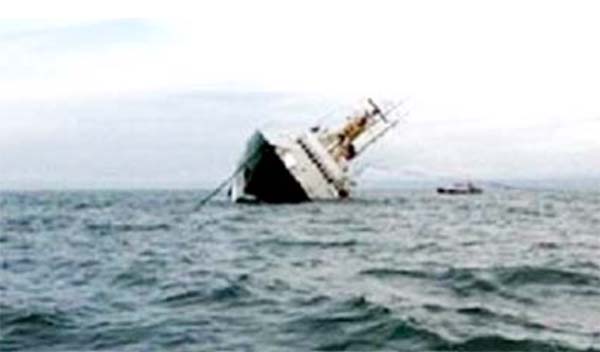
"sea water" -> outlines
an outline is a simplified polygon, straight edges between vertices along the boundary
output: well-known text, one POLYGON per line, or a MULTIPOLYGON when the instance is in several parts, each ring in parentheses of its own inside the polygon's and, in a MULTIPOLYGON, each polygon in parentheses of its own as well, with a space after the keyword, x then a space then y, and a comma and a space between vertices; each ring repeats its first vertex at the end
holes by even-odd
POLYGON ((600 351, 600 193, 572 191, 531 191, 501 190, 474 196, 440 196, 429 190, 362 192, 349 201, 287 205, 233 205, 220 198, 198 208, 205 191, 180 191, 0 192, 0 351, 199 351, 222 350, 272 351, 293 350, 474 350, 600 351))

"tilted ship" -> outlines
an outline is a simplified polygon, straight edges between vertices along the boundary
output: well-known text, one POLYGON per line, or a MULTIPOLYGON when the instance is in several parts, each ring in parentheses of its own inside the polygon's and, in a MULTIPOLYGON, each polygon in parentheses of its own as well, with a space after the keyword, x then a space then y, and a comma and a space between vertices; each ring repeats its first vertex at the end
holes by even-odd
POLYGON ((231 181, 229 196, 233 202, 296 203, 314 200, 337 200, 349 197, 353 183, 350 174, 350 164, 371 145, 395 126, 399 120, 388 118, 390 112, 399 105, 392 106, 385 112, 372 99, 368 99, 365 109, 349 118, 344 126, 337 130, 330 131, 319 127, 314 127, 303 133, 278 135, 272 134, 259 129, 250 137, 231 181))

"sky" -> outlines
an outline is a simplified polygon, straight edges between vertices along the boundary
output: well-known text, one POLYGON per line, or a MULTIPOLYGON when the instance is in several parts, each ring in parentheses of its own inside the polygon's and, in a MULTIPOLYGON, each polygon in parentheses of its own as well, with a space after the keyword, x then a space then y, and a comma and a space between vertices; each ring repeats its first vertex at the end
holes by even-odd
POLYGON ((408 114, 396 130, 372 148, 356 166, 355 174, 366 185, 414 178, 499 179, 600 178, 600 3, 593 1, 307 1, 288 3, 277 1, 162 2, 110 1, 92 4, 73 1, 42 2, 25 0, 6 5, 0 18, 0 189, 93 188, 179 188, 212 187, 231 173, 246 138, 256 128, 298 129, 324 119, 325 123, 338 123, 363 98, 404 101, 402 111, 408 114))

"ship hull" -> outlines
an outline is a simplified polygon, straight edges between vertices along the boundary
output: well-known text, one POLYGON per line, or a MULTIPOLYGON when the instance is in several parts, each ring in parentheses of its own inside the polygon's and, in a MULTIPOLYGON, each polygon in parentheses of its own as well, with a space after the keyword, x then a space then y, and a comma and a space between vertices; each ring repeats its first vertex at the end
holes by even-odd
POLYGON ((287 167, 276 151, 276 146, 269 142, 262 132, 258 131, 247 141, 246 149, 238 165, 238 172, 232 183, 230 194, 232 201, 237 202, 296 203, 310 201, 309 196, 287 167))

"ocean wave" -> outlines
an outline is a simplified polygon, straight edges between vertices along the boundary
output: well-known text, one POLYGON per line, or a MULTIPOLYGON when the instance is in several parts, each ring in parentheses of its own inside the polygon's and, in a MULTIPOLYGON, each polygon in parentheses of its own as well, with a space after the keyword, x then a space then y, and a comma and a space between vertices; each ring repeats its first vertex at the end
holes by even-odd
POLYGON ((449 288, 461 295, 473 295, 498 291, 500 288, 497 283, 481 274, 484 270, 476 268, 451 268, 442 271, 436 270, 402 269, 380 268, 361 270, 358 274, 383 278, 406 277, 426 280, 449 288))
POLYGON ((0 322, 1 331, 0 338, 0 350, 5 351, 18 351, 44 345, 49 346, 59 344, 65 342, 77 326, 70 318, 68 313, 55 310, 33 309, 35 308, 21 309, 16 309, 6 306, 1 307, 0 322))
POLYGON ((385 278, 399 276, 434 280, 447 283, 460 290, 474 290, 488 292, 496 290, 503 286, 512 287, 530 285, 554 285, 587 286, 593 287, 600 285, 600 277, 578 271, 546 267, 526 266, 507 266, 505 267, 494 267, 486 268, 482 267, 466 268, 456 267, 441 271, 433 270, 429 271, 414 269, 373 268, 360 271, 359 275, 367 275, 385 278))
POLYGON ((38 229, 34 225, 36 217, 32 216, 20 216, 18 217, 8 218, 2 221, 1 226, 2 230, 8 232, 34 232, 38 229))
POLYGON ((559 352, 594 351, 591 349, 586 349, 582 350, 556 342, 550 341, 544 341, 526 338, 522 339, 517 339, 499 335, 488 335, 469 338, 459 343, 449 343, 441 347, 442 350, 461 351, 520 351, 559 352))
POLYGON ((397 318, 390 318, 380 322, 367 324, 353 330, 348 333, 335 336, 329 341, 323 341, 316 346, 315 350, 334 351, 380 350, 435 350, 446 345, 445 340, 435 333, 421 326, 413 320, 397 318))
POLYGON ((376 268, 372 269, 360 270, 359 275, 373 276, 380 278, 392 277, 401 276, 415 278, 420 278, 422 279, 427 278, 431 278, 431 274, 423 271, 417 270, 403 269, 381 268, 376 268))
MULTIPOLYGON (((286 331, 303 336, 311 336, 311 343, 303 345, 306 349, 330 351, 379 350, 424 350, 447 351, 515 351, 519 350, 536 351, 596 351, 591 348, 583 348, 552 340, 538 340, 534 338, 515 338, 505 334, 477 335, 460 338, 446 334, 442 334, 421 321, 410 316, 403 316, 383 305, 374 303, 361 296, 337 303, 329 297, 328 299, 319 298, 316 302, 321 308, 316 311, 308 309, 308 313, 288 323, 286 331)), ((473 317, 488 322, 501 321, 506 324, 519 325, 530 331, 530 335, 535 336, 535 330, 539 333, 553 331, 553 329, 542 324, 528 321, 518 316, 497 312, 482 306, 469 306, 456 309, 439 306, 432 306, 427 309, 433 314, 449 311, 454 311, 459 314, 473 317)))
POLYGON ((263 245, 273 246, 292 247, 316 247, 323 248, 346 247, 352 247, 357 246, 360 242, 356 240, 327 241, 315 240, 294 240, 272 239, 262 241, 263 245))
POLYGON ((72 209, 76 211, 83 211, 93 209, 99 209, 110 208, 115 203, 111 201, 99 201, 95 202, 91 201, 83 201, 81 202, 76 202, 72 205, 72 209))
POLYGON ((340 323, 351 323, 367 321, 391 314, 391 310, 385 306, 372 303, 362 296, 358 296, 341 302, 333 301, 329 299, 318 298, 317 303, 326 301, 332 303, 327 305, 315 313, 310 312, 306 315, 303 314, 300 318, 294 320, 290 324, 296 326, 300 326, 303 328, 319 330, 328 326, 334 326, 340 323))
POLYGON ((191 306, 203 304, 232 303, 230 304, 243 303, 244 300, 249 300, 253 295, 250 289, 240 282, 227 282, 224 285, 210 289, 187 289, 176 293, 170 294, 160 300, 160 302, 172 307, 178 307, 191 306))
POLYGON ((159 279, 152 273, 148 273, 141 270, 128 270, 120 273, 115 276, 112 281, 112 285, 129 288, 134 287, 148 287, 157 284, 159 279))
POLYGON ((144 232, 163 231, 167 231, 171 229, 171 225, 166 223, 150 224, 121 224, 89 223, 84 226, 87 230, 95 232, 111 233, 116 232, 144 232))
POLYGON ((0 223, 0 229, 5 232, 28 233, 33 233, 47 231, 55 231, 67 229, 73 225, 75 221, 74 217, 66 215, 61 215, 57 216, 37 214, 33 214, 29 215, 21 215, 7 218, 0 223))
POLYGON ((523 266, 516 266, 514 267, 507 267, 499 268, 494 270, 495 277, 504 285, 510 286, 529 285, 558 285, 581 286, 600 286, 600 278, 586 273, 554 268, 545 267, 523 266))
POLYGON ((315 312, 310 311, 301 317, 288 323, 286 331, 306 336, 312 336, 310 345, 304 346, 308 349, 332 351, 354 350, 393 349, 427 349, 440 344, 444 341, 435 333, 419 325, 414 319, 397 317, 389 307, 369 301, 363 295, 339 302, 331 301, 324 307, 315 312))

